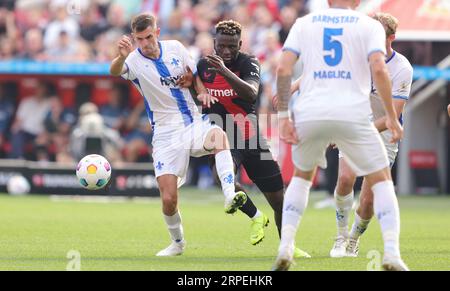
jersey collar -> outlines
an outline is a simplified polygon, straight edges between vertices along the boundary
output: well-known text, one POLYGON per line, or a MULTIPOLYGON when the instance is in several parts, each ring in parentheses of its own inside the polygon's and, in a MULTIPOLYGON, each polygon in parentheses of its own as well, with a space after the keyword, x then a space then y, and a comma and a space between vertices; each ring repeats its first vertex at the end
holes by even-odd
POLYGON ((396 51, 394 50, 393 49, 393 54, 391 56, 387 61, 386 59, 386 64, 390 62, 394 57, 396 55, 396 51))
POLYGON ((162 49, 161 42, 158 41, 159 51, 160 49, 160 55, 158 59, 155 59, 144 55, 140 49, 139 47, 138 50, 138 51, 144 58, 149 59, 153 61, 158 61, 162 59, 162 55, 163 53, 162 49))

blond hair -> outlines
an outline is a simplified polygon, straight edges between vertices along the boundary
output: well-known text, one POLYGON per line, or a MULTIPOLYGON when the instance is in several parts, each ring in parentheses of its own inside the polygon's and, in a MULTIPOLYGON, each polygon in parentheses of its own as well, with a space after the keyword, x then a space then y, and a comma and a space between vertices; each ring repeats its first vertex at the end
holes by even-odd
POLYGON ((388 13, 383 13, 379 12, 381 13, 376 13, 373 17, 374 19, 378 21, 382 24, 384 28, 386 33, 386 37, 388 37, 392 35, 395 35, 397 30, 398 24, 398 19, 396 18, 392 15, 388 13))

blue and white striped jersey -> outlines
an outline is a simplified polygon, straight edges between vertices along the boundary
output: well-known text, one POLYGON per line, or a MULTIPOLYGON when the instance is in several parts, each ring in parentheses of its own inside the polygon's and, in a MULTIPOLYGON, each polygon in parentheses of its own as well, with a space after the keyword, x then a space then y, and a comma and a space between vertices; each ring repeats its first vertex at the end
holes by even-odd
POLYGON ((157 60, 144 56, 139 48, 135 50, 126 58, 125 65, 128 71, 122 75, 123 78, 132 81, 144 98, 148 116, 152 125, 156 126, 169 124, 174 125, 180 124, 186 126, 190 125, 196 116, 201 116, 197 107, 188 89, 177 86, 176 82, 186 70, 187 65, 196 75, 196 65, 194 61, 190 56, 186 48, 179 42, 175 40, 159 41, 160 52, 160 56, 157 60))

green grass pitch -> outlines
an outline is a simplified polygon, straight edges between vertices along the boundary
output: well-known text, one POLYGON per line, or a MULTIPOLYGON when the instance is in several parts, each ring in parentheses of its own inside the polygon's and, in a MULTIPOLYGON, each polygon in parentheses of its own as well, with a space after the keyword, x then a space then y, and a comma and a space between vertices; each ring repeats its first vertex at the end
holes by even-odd
MULTIPOLYGON (((114 201, 106 203, 73 199, 52 199, 47 196, 36 196, 14 197, 0 193, 0 270, 65 270, 74 264, 68 253, 73 249, 80 254, 80 270, 269 270, 274 262, 278 246, 278 236, 272 219, 266 231, 266 239, 256 247, 249 244, 250 221, 244 214, 226 215, 223 210, 223 198, 218 190, 203 191, 191 188, 182 188, 180 192, 180 204, 187 246, 185 253, 180 257, 160 258, 155 256, 156 252, 168 245, 169 237, 161 213, 160 199, 114 201)), ((450 270, 450 196, 426 197, 403 197, 399 200, 401 212, 401 249, 404 260, 412 270, 450 270)), ((366 270, 377 266, 377 251, 383 251, 380 229, 377 221, 373 220, 362 238, 359 258, 332 259, 328 257, 335 233, 335 215, 332 209, 315 210, 312 206, 315 201, 324 197, 323 193, 313 192, 297 236, 297 244, 312 255, 312 259, 299 259, 292 270, 366 270), (376 254, 368 258, 368 254, 376 254)), ((258 207, 272 218, 272 211, 260 193, 251 195, 258 207)))

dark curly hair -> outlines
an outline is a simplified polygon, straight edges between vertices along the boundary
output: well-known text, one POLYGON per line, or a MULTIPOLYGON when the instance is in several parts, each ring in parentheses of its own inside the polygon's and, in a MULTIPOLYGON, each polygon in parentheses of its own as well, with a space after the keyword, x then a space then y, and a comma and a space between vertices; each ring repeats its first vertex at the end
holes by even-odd
POLYGON ((239 23, 233 20, 225 20, 227 21, 222 21, 218 23, 215 27, 216 31, 216 34, 235 35, 241 35, 242 27, 243 26, 239 23))

